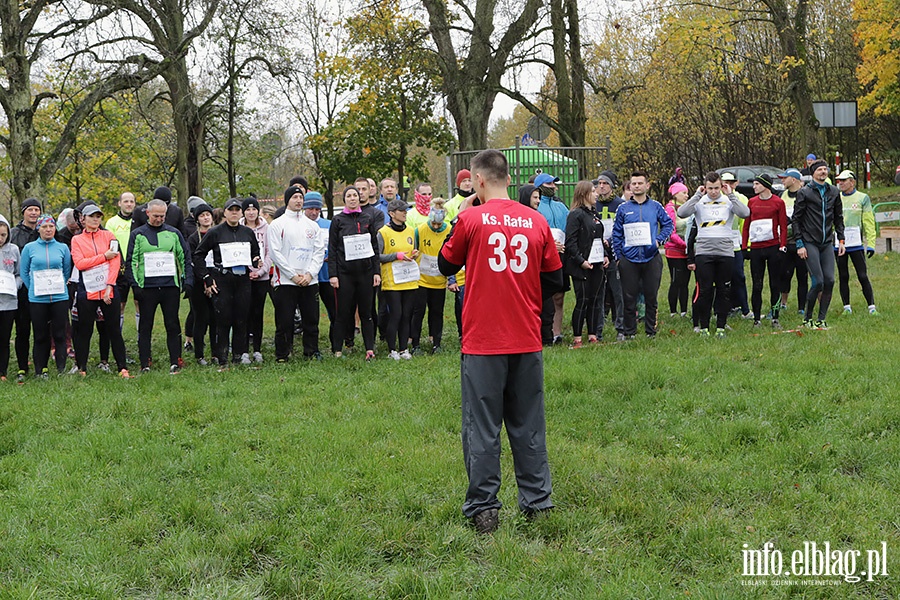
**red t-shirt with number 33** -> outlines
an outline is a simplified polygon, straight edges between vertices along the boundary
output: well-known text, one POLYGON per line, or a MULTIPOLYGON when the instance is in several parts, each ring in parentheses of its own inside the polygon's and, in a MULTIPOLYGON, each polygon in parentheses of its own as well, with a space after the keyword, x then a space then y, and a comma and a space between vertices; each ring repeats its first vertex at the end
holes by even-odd
POLYGON ((463 325, 462 353, 482 355, 517 354, 541 351, 540 318, 542 306, 540 273, 560 269, 562 265, 547 221, 535 210, 509 199, 493 199, 480 206, 472 207, 461 213, 449 239, 442 249, 443 257, 452 264, 465 264, 466 282, 462 315, 463 325))

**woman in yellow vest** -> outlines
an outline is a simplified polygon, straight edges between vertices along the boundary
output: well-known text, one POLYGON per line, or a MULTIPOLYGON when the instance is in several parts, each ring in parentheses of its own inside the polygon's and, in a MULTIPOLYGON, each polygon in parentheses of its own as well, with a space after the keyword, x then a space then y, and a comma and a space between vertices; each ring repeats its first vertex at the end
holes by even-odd
POLYGON ((384 331, 389 351, 389 357, 395 360, 410 359, 412 356, 408 350, 409 333, 413 302, 420 275, 417 260, 419 252, 414 247, 414 230, 406 226, 408 204, 401 200, 395 199, 388 202, 388 211, 389 221, 377 234, 380 255, 382 290, 384 300, 388 308, 388 321, 384 331))
POLYGON ((418 259, 420 272, 419 287, 415 294, 411 323, 412 355, 421 354, 419 345, 425 312, 427 306, 429 333, 432 339, 432 354, 441 353, 444 305, 447 287, 447 277, 440 274, 437 265, 437 258, 444 241, 450 233, 451 225, 445 222, 446 215, 445 200, 441 198, 436 198, 431 201, 427 222, 421 224, 415 230, 415 246, 419 251, 418 259))

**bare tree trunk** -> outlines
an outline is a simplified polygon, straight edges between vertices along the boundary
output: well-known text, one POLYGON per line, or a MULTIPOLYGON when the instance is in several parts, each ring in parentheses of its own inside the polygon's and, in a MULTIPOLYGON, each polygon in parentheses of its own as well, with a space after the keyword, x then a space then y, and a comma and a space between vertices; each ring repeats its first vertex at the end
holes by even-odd
POLYGON ((173 120, 176 132, 176 169, 175 186, 177 193, 177 201, 184 206, 187 198, 192 195, 202 196, 202 171, 203 143, 205 139, 205 118, 196 104, 191 93, 186 61, 182 58, 174 63, 163 75, 168 86, 173 112, 173 120))

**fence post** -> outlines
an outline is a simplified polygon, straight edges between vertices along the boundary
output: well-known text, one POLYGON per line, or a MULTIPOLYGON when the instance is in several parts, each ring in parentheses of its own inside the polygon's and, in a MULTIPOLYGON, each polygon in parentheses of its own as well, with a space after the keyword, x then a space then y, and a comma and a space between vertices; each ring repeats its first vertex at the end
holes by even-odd
POLYGON ((455 173, 451 172, 453 171, 451 155, 447 155, 445 158, 445 163, 447 180, 447 191, 446 198, 448 199, 453 197, 453 193, 455 180, 455 173))

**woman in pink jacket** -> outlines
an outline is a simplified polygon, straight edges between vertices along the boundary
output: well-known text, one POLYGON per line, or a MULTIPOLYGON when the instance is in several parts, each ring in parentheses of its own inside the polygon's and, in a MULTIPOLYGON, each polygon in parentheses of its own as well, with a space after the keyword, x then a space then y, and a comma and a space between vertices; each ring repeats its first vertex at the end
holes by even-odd
POLYGON ((687 218, 677 218, 676 213, 677 208, 687 200, 689 196, 688 188, 682 182, 676 182, 669 186, 668 190, 671 200, 665 205, 665 210, 675 225, 675 230, 664 245, 666 259, 670 274, 670 286, 668 292, 668 301, 672 318, 679 312, 682 317, 686 316, 690 275, 687 265, 687 252, 685 236, 686 226, 691 217, 687 218), (677 310, 680 303, 681 311, 677 310))

